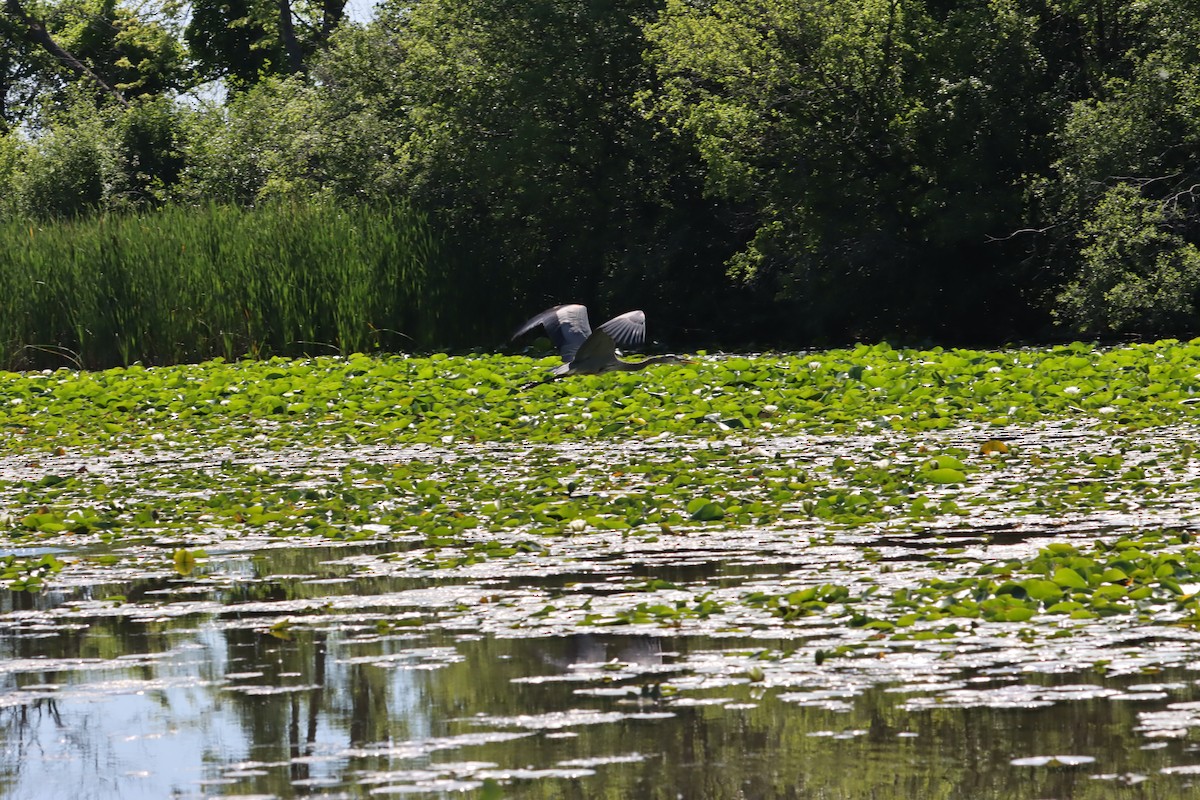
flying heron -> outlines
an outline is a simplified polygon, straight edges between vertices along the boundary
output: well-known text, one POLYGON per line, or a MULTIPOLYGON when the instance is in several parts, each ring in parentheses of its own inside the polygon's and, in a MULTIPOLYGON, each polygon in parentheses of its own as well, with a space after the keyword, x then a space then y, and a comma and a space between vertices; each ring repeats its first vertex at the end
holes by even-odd
POLYGON ((552 341, 564 362, 552 370, 552 375, 545 382, 574 374, 597 374, 612 371, 638 371, 654 364, 671 363, 691 363, 674 355, 658 355, 636 362, 620 360, 616 352, 617 346, 627 347, 642 344, 645 340, 645 314, 640 310, 629 311, 606 322, 595 331, 591 329, 586 307, 579 304, 567 304, 553 307, 535 316, 522 325, 512 336, 514 340, 540 327, 552 341))

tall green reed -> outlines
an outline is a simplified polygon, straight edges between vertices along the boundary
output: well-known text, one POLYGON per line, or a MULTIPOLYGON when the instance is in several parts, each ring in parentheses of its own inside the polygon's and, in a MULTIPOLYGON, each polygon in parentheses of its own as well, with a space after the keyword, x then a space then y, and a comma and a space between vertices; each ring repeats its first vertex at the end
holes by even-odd
POLYGON ((211 358, 406 349, 432 342, 437 282, 429 280, 430 267, 438 248, 422 216, 405 205, 339 208, 330 205, 277 204, 251 210, 216 204, 200 208, 173 207, 150 213, 105 216, 48 223, 0 221, 0 363, 11 368, 58 366, 70 362, 89 367, 187 362, 211 358))

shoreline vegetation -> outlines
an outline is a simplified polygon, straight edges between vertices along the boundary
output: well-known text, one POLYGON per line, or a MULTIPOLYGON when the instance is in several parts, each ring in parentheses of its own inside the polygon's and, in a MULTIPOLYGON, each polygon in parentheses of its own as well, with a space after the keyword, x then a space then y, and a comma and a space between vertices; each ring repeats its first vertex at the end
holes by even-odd
POLYGON ((175 364, 211 360, 410 349, 430 346, 439 291, 428 271, 438 249, 422 216, 407 206, 336 208, 330 205, 276 203, 251 211, 215 204, 196 209, 176 207, 145 213, 115 213, 43 225, 10 221, 0 225, 0 364, 11 368, 86 367, 175 364))
POLYGON ((187 15, 89 0, 31 6, 16 0, 0 10, 6 30, 0 97, 0 266, 6 320, 0 320, 0 358, 13 365, 145 363, 366 349, 462 349, 499 343, 515 322, 554 303, 583 302, 599 312, 638 307, 655 323, 650 337, 670 347, 792 350, 858 341, 982 346, 1079 338, 1184 337, 1200 328, 1200 19, 1188 3, 924 2, 619 0, 611 3, 457 0, 377 3, 369 20, 350 21, 339 2, 260 9, 204 4, 187 15))

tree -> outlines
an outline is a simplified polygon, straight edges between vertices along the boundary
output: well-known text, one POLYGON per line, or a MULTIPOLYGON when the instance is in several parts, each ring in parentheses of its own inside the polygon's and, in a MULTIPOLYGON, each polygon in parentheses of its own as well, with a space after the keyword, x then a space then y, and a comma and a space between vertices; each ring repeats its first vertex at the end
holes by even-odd
MULTIPOLYGON (((512 297, 529 309, 564 298, 611 303, 667 303, 654 296, 664 274, 696 264, 698 252, 691 244, 705 228, 710 241, 720 241, 721 220, 700 197, 696 164, 681 145, 664 137, 632 107, 633 95, 651 79, 642 58, 643 40, 639 20, 656 12, 658 0, 525 0, 501 5, 485 0, 426 0, 414 6, 396 4, 380 8, 378 25, 392 37, 394 61, 390 106, 402 114, 395 169, 403 189, 438 219, 456 246, 465 324, 492 335, 512 324, 511 316, 497 319, 495 296, 512 297)), ((709 277, 692 270, 691 279, 706 284, 709 277)))
POLYGON ((1131 184, 1117 184, 1105 194, 1081 229, 1083 267, 1058 295, 1057 318, 1079 332, 1107 334, 1133 331, 1156 334, 1195 330, 1200 299, 1200 248, 1173 231, 1183 217, 1178 206, 1169 206, 1147 198, 1131 184))
POLYGON ((709 192, 754 206, 754 235, 730 263, 731 273, 745 280, 771 283, 792 308, 797 335, 835 338, 949 331, 990 321, 997 336, 1016 323, 1022 280, 1019 247, 1006 235, 1024 226, 1022 173, 1044 164, 1044 141, 1035 134, 1050 128, 1042 98, 1046 82, 1036 45, 1037 21, 1014 2, 924 3, 913 0, 764 0, 694 3, 670 0, 660 18, 646 28, 651 58, 663 88, 643 95, 646 110, 694 145, 706 163, 709 192))
POLYGON ((315 2, 280 0, 194 0, 185 38, 205 77, 224 79, 230 89, 239 93, 266 76, 279 76, 306 72, 313 54, 323 49, 344 20, 345 0, 321 0, 315 2))
POLYGON ((1200 244, 1200 21, 1191 2, 1162 0, 1154 3, 1123 5, 1110 16, 1109 27, 1121 31, 1121 47, 1113 47, 1110 59, 1097 66, 1096 92, 1072 104, 1057 133, 1058 156, 1039 192, 1060 251, 1062 290, 1056 297, 1057 319, 1077 330, 1106 333, 1193 331, 1200 327, 1196 246, 1200 244))
MULTIPOLYGON (((177 201, 190 202, 216 198, 249 206, 271 197, 299 200, 331 199, 338 202, 383 201, 399 197, 392 165, 400 122, 387 116, 379 101, 362 96, 360 82, 345 83, 319 59, 313 69, 319 84, 313 85, 297 77, 270 77, 231 97, 225 107, 205 106, 191 118, 181 144, 188 164, 172 194, 177 201)), ((364 32, 345 32, 359 36, 364 32)))
POLYGON ((2 27, 27 43, 39 48, 52 58, 55 63, 71 73, 78 79, 86 81, 120 104, 125 102, 123 95, 90 66, 66 48, 57 40, 44 20, 30 12, 20 0, 4 0, 4 15, 2 27))
MULTIPOLYGON (((27 5, 21 0, 5 0, 0 16, 0 31, 13 34, 0 39, 0 130, 21 125, 35 133, 51 124, 55 117, 68 116, 79 102, 98 107, 108 104, 128 108, 148 98, 158 98, 188 85, 188 69, 184 52, 168 16, 145 7, 136 12, 111 0, 66 0, 54 6, 27 5)), ((143 160, 157 157, 144 152, 143 160)))
POLYGON ((97 211, 121 210, 157 204, 164 200, 167 188, 177 182, 184 163, 180 145, 181 131, 188 113, 164 99, 139 99, 124 107, 108 106, 97 108, 86 97, 54 113, 50 124, 33 140, 0 156, 0 178, 7 174, 9 193, 6 212, 44 218, 77 216, 97 211))
POLYGON ((21 18, 14 17, 9 9, 0 10, 0 132, 8 131, 31 119, 36 108, 38 99, 46 89, 48 78, 56 72, 57 66, 52 56, 28 37, 28 27, 21 18))
POLYGON ((0 219, 16 215, 19 208, 18 195, 18 187, 21 182, 28 144, 17 134, 10 132, 0 135, 0 219))

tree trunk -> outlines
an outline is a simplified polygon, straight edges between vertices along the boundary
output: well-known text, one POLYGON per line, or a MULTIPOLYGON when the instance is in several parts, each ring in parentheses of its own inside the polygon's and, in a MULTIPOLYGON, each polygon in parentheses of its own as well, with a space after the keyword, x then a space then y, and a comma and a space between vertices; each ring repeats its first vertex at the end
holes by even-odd
POLYGON ((327 41, 333 30, 338 27, 344 18, 345 12, 345 0, 323 0, 322 7, 321 40, 323 42, 327 41))
POLYGON ((289 72, 293 74, 301 73, 304 68, 303 59, 295 33, 289 0, 278 0, 279 14, 279 28, 289 67, 289 72))

